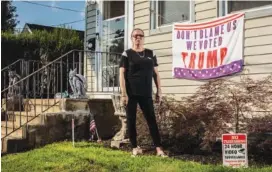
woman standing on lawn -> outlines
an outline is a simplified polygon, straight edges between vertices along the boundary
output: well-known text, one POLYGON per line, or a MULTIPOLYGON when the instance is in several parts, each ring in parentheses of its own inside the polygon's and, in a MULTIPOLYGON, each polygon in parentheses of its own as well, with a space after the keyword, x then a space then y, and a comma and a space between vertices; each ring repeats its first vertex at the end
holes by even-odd
POLYGON ((156 56, 152 50, 144 48, 144 33, 142 29, 137 28, 132 31, 131 35, 131 39, 134 47, 123 52, 122 57, 120 63, 120 84, 122 95, 122 101, 126 108, 127 119, 128 129, 129 138, 133 148, 132 155, 135 156, 142 153, 142 149, 137 145, 136 121, 137 105, 139 103, 141 110, 142 110, 148 125, 158 156, 166 157, 166 156, 161 147, 161 142, 155 115, 153 102, 152 95, 152 77, 153 77, 157 88, 156 99, 157 103, 161 103, 161 96, 160 79, 158 71, 158 66, 156 56))

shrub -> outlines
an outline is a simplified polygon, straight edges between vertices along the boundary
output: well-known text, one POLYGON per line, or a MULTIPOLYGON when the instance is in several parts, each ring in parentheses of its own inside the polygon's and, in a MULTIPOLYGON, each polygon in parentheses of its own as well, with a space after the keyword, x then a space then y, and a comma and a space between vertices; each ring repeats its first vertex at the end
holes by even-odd
MULTIPOLYGON (((163 143, 173 151, 176 152, 186 152, 191 153, 202 150, 211 151, 218 136, 220 138, 223 133, 227 133, 231 131, 238 132, 246 132, 247 124, 257 110, 271 111, 271 107, 269 103, 272 99, 272 93, 271 89, 272 81, 272 75, 257 81, 246 77, 242 77, 240 82, 236 82, 222 79, 218 79, 210 81, 199 87, 193 96, 182 98, 181 101, 177 101, 172 98, 164 97, 161 105, 156 107, 157 120, 163 143)), ((137 123, 138 139, 141 144, 148 144, 152 143, 147 125, 140 110, 139 109, 137 123)))
POLYGON ((272 115, 268 115, 268 116, 252 118, 248 124, 248 141, 249 139, 248 147, 250 153, 257 155, 270 155, 271 157, 272 147, 272 115))
MULTIPOLYGON (((207 150, 211 150, 212 143, 216 141, 216 137, 220 136, 221 134, 225 132, 226 126, 225 122, 229 121, 232 118, 229 118, 230 114, 227 112, 228 106, 219 102, 213 108, 208 108, 202 103, 194 102, 194 106, 192 103, 190 98, 183 102, 175 102, 168 98, 164 97, 163 102, 160 107, 156 109, 157 113, 157 120, 160 131, 162 138, 163 144, 168 147, 175 152, 183 152, 192 153, 198 151, 201 149, 207 150)), ((143 118, 137 118, 138 124, 139 141, 144 144, 150 144, 149 130, 143 118)), ((142 117, 141 111, 139 111, 140 117, 142 117)))

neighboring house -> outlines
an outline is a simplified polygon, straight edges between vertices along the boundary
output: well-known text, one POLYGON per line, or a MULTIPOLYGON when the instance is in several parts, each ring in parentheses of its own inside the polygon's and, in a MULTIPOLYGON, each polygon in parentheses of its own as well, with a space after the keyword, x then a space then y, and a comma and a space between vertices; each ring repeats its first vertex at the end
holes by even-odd
MULTIPOLYGON (((181 79, 174 79, 172 76, 172 22, 177 22, 196 23, 208 21, 228 14, 240 11, 245 12, 244 37, 244 51, 245 69, 249 69, 248 75, 256 79, 272 74, 272 1, 219 1, 213 0, 191 1, 163 1, 137 0, 135 1, 89 1, 86 6, 86 33, 85 37, 86 49, 94 49, 98 51, 109 51, 113 43, 118 43, 120 52, 131 47, 130 34, 133 28, 140 28, 144 30, 145 34, 145 47, 155 50, 158 60, 161 79, 162 90, 163 94, 174 94, 175 98, 179 99, 181 97, 193 94, 197 88, 205 82, 181 79)), ((98 74, 92 74, 88 71, 87 77, 92 78, 91 86, 89 91, 93 91, 97 82, 101 82, 99 78, 98 74)), ((92 64, 92 70, 105 63, 98 60, 91 61, 87 59, 87 65, 92 64)), ((225 77, 235 80, 239 80, 239 74, 231 77, 225 77)))
MULTIPOLYGON (((44 30, 50 32, 51 32, 55 29, 59 27, 46 26, 44 25, 34 24, 26 23, 22 31, 22 33, 31 33, 35 30, 41 30, 39 31, 44 30)), ((78 30, 71 29, 77 32, 79 36, 80 40, 84 40, 84 31, 78 30)))

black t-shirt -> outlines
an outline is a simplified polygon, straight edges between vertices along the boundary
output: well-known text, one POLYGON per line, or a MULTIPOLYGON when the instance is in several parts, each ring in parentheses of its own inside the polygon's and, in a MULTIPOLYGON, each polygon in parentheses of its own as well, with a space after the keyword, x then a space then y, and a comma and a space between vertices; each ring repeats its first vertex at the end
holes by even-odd
POLYGON ((126 69, 125 76, 126 85, 126 89, 128 96, 135 96, 133 95, 152 97, 152 80, 154 69, 154 67, 158 66, 157 61, 156 55, 155 54, 152 50, 148 49, 146 49, 142 52, 137 52, 131 49, 127 49, 129 50, 124 51, 122 55, 120 63, 120 67, 124 67, 126 69))

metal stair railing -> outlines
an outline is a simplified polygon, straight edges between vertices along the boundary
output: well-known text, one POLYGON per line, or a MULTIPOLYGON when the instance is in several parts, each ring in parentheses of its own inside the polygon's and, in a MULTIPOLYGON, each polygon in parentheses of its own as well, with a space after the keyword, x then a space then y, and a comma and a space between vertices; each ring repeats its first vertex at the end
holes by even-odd
MULTIPOLYGON (((1 88, 2 90, 8 87, 9 85, 9 74, 10 72, 17 77, 18 81, 23 78, 27 76, 40 68, 41 68, 42 64, 41 61, 37 60, 31 60, 19 59, 14 62, 10 64, 2 69, 1 70, 1 88)), ((5 105, 5 102, 2 102, 2 106, 5 105)), ((26 89, 27 85, 23 87, 26 89)))
POLYGON ((11 66, 13 66, 19 63, 21 63, 21 61, 25 60, 23 59, 19 59, 15 61, 2 69, 1 68, 1 72, 2 72, 11 68, 11 66))
POLYGON ((58 104, 59 99, 55 98, 55 94, 59 92, 64 92, 64 89, 69 87, 64 81, 68 76, 67 72, 70 65, 74 66, 79 65, 78 61, 82 61, 81 52, 77 52, 74 50, 72 50, 67 53, 63 55, 39 69, 31 74, 23 78, 17 82, 1 91, 2 103, 2 113, 5 121, 5 125, 0 127, 5 130, 2 134, 2 140, 34 119, 41 114, 45 112, 52 107, 58 104), (75 60, 76 56, 79 59, 75 60))
POLYGON ((41 61, 37 60, 31 60, 19 59, 14 62, 10 64, 2 69, 1 70, 1 88, 2 90, 8 87, 9 85, 9 72, 12 71, 14 72, 22 78, 25 77, 30 74, 42 67, 41 61))
POLYGON ((53 107, 59 104, 60 100, 67 97, 67 96, 71 91, 69 84, 69 71, 76 68, 78 74, 85 75, 88 84, 92 82, 88 79, 101 74, 102 69, 98 67, 94 67, 87 62, 88 58, 97 60, 100 58, 106 63, 106 71, 101 78, 107 78, 99 85, 97 82, 96 87, 90 89, 94 92, 102 91, 105 92, 113 92, 111 93, 119 92, 119 82, 115 81, 119 74, 119 70, 116 66, 122 54, 103 52, 97 52, 78 50, 72 50, 54 60, 10 86, 1 91, 1 98, 2 107, 1 111, 2 117, 2 121, 6 124, 1 126, 2 130, 2 139, 7 137, 36 118, 41 114, 49 111, 53 107), (87 71, 91 68, 91 73, 87 71), (104 89, 110 87, 114 89, 104 89))

